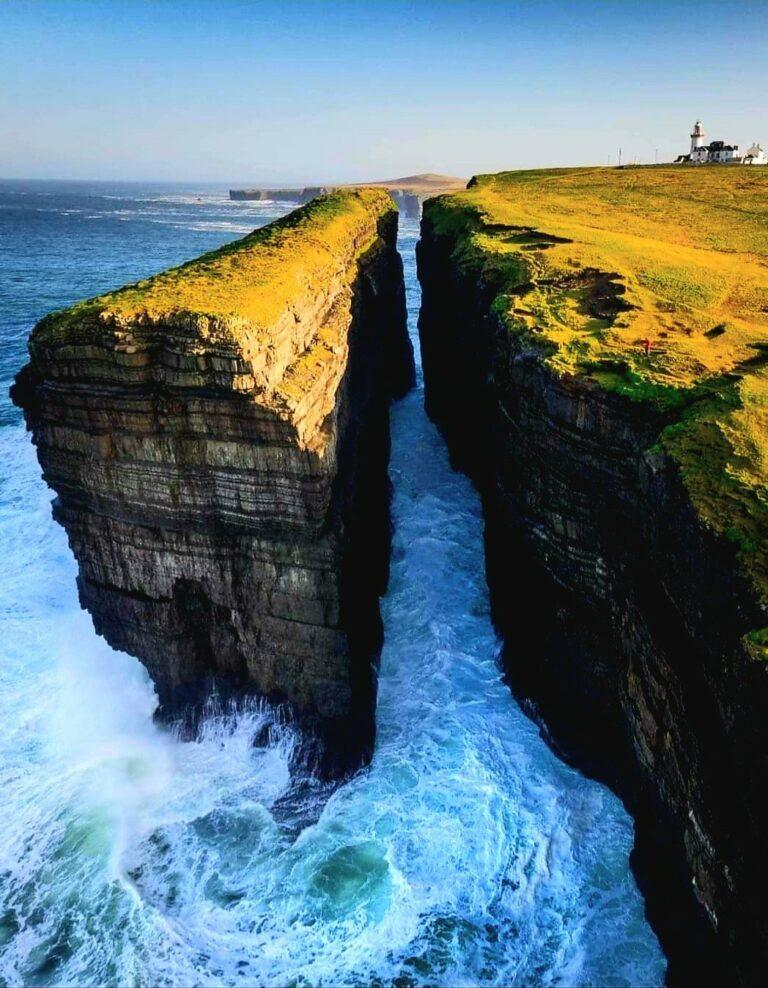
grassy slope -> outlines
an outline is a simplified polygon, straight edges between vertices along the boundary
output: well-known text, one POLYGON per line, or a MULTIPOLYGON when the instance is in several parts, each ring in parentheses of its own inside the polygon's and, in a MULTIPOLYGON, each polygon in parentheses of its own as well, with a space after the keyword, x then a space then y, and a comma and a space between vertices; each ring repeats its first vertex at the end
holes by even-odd
MULTIPOLYGON (((391 199, 383 189, 341 190, 319 198, 279 220, 221 248, 173 269, 45 317, 34 330, 33 343, 57 339, 72 339, 97 332, 116 319, 121 325, 146 318, 155 322, 177 315, 201 316, 226 323, 229 332, 247 328, 249 334, 269 327, 287 310, 300 287, 338 266, 342 255, 351 256, 353 242, 368 220, 396 211, 391 199)), ((359 244, 356 249, 359 254, 371 244, 359 244)))
MULTIPOLYGON (((768 168, 671 166, 654 168, 541 170, 480 176, 467 191, 444 196, 430 204, 429 214, 438 231, 458 233, 457 262, 492 283, 498 291, 496 306, 511 330, 540 350, 554 373, 580 376, 596 385, 667 410, 673 421, 660 438, 663 446, 678 462, 693 501, 704 521, 737 544, 740 561, 764 603, 768 603, 768 210, 768 168), (644 353, 643 340, 653 342, 649 357, 644 353)), ((753 645, 768 641, 768 634, 754 633, 753 645)))

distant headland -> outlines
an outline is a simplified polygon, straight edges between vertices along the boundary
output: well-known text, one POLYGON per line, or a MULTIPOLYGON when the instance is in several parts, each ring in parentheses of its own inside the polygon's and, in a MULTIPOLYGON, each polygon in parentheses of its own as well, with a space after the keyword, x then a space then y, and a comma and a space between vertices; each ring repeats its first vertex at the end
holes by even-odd
POLYGON ((305 204, 319 195, 326 194, 341 188, 380 187, 388 191, 398 207, 405 215, 418 218, 423 201, 427 198, 446 192, 459 190, 466 186, 466 179, 433 173, 424 173, 395 179, 336 185, 322 185, 274 189, 260 188, 230 189, 229 195, 231 200, 283 201, 301 204, 305 204))

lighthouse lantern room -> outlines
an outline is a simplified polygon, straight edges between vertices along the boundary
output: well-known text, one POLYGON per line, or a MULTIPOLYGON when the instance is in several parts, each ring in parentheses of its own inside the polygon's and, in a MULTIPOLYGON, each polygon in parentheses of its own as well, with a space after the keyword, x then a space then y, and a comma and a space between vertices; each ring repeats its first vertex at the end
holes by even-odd
POLYGON ((691 153, 703 146, 705 135, 701 121, 697 120, 694 126, 693 131, 691 134, 691 153))

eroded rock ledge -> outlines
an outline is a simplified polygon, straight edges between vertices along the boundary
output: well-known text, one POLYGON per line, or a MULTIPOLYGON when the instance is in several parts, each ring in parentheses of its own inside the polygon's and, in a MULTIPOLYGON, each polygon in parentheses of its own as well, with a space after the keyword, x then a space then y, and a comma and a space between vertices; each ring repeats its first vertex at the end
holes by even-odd
POLYGON ((418 260, 423 299, 420 327, 429 413, 445 432, 455 463, 474 477, 484 501, 488 577, 496 621, 505 638, 505 668, 518 695, 532 702, 556 743, 583 768, 609 782, 624 797, 638 822, 634 863, 647 897, 649 914, 670 960, 670 981, 723 977, 751 984, 763 977, 768 957, 765 830, 767 673, 765 657, 768 545, 765 341, 768 337, 768 230, 763 216, 768 179, 728 170, 582 170, 501 174, 474 179, 467 191, 426 203, 418 260))
POLYGON ((381 643, 378 597, 385 589, 389 547, 388 482, 389 402, 409 389, 414 371, 406 329, 402 265, 396 249, 397 214, 389 195, 379 190, 335 192, 199 260, 42 319, 30 336, 30 362, 17 379, 13 397, 24 409, 46 480, 55 491, 54 515, 64 526, 78 563, 80 599, 109 643, 140 658, 156 683, 163 710, 173 713, 204 697, 211 688, 257 691, 291 706, 322 740, 321 768, 330 774, 352 768, 370 755, 374 736, 375 666, 381 643))

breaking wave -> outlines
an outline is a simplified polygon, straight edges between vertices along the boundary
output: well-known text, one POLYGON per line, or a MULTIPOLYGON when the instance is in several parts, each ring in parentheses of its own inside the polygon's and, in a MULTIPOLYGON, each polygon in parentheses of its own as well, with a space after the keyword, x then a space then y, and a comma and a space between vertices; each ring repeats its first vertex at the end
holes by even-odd
MULTIPOLYGON (((77 602, 74 565, 63 531, 54 524, 33 450, 16 416, 0 429, 0 539, 5 553, 0 579, 0 779, 5 804, 0 824, 0 984, 302 985, 577 985, 661 984, 666 967, 629 867, 633 823, 613 794, 556 759, 502 682, 483 575, 482 520, 478 498, 467 479, 451 471, 443 442, 424 414, 421 386, 393 409, 394 544, 390 587, 383 604, 386 638, 380 673, 377 748, 370 768, 337 788, 291 772, 294 737, 287 727, 255 746, 273 713, 263 702, 211 708, 196 742, 183 742, 151 720, 157 698, 140 663, 99 640, 77 602)), ((117 221, 109 229, 123 266, 104 275, 104 280, 128 280, 200 248, 199 236, 238 232, 247 219, 227 221, 196 203, 174 245, 141 237, 131 255, 117 221)), ((22 333, 39 313, 32 288, 18 293, 4 377, 22 362, 22 333)), ((61 274, 56 305, 97 289, 86 270, 89 258, 71 254, 72 269, 61 274)), ((412 324, 419 302, 414 266, 415 224, 406 222, 401 236, 412 324)), ((87 238, 72 215, 72 237, 87 238)))

